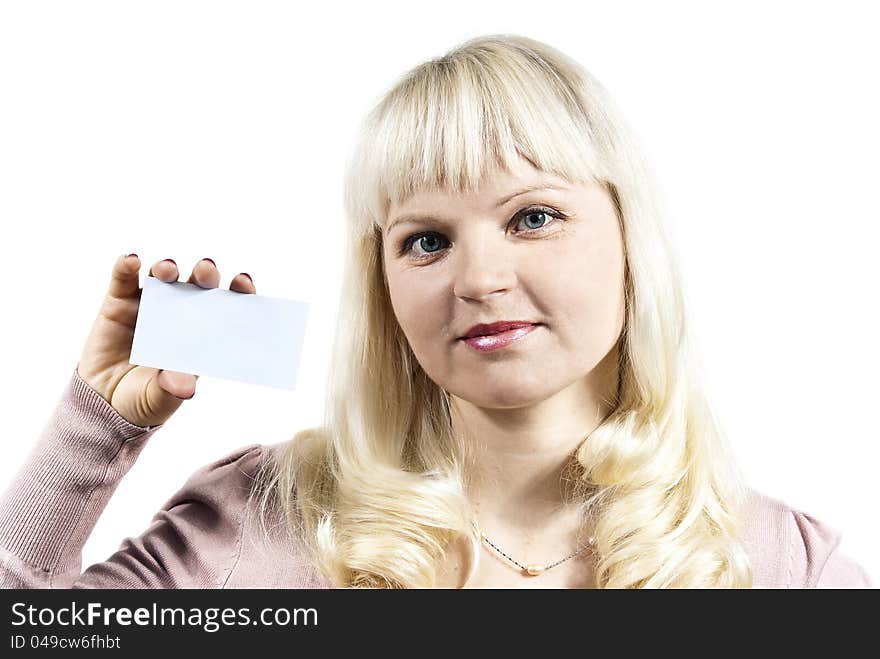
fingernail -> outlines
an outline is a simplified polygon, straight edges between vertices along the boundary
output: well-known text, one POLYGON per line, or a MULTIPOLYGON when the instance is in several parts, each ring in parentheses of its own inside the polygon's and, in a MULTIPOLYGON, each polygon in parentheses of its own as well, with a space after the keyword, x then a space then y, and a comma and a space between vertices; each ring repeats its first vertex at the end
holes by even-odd
POLYGON ((247 273, 240 273, 246 276, 251 282, 252 284, 253 282, 252 277, 247 273))
POLYGON ((163 262, 170 262, 174 264, 175 266, 177 265, 176 263, 173 259, 167 258, 169 259, 164 259, 163 262))
POLYGON ((127 254, 125 258, 128 258, 134 256, 134 257, 138 257, 139 256, 135 253, 129 253, 131 254, 127 254))
POLYGON ((206 261, 210 261, 212 265, 214 265, 216 268, 216 263, 211 259, 207 257, 206 257, 201 260, 206 261))

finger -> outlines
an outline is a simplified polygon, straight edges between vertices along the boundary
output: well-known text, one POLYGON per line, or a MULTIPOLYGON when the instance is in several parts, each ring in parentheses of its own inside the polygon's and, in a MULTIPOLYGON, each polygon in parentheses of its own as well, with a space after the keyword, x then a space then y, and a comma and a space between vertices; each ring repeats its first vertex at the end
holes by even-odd
MULTIPOLYGON (((167 391, 163 386, 169 386, 172 379, 161 370, 157 375, 150 377, 146 384, 146 399, 145 406, 156 419, 168 419, 183 403, 185 398, 176 395, 176 393, 167 391)), ((178 391, 173 385, 171 388, 178 391)))
POLYGON ((160 370, 156 378, 157 383, 161 389, 175 397, 182 400, 187 400, 194 396, 198 376, 180 372, 164 370, 160 370))
POLYGON ((111 276, 111 281, 108 290, 108 296, 123 299, 137 296, 139 289, 139 274, 140 261, 136 254, 129 257, 125 255, 120 255, 114 264, 111 276))
POLYGON ((187 283, 199 285, 204 288, 214 288, 218 287, 220 280, 220 273, 213 261, 208 258, 204 258, 195 265, 187 283))
POLYGON ((241 273, 235 277, 230 284, 230 291, 253 294, 257 292, 249 273, 241 273))
POLYGON ((179 271, 176 262, 172 259, 165 259, 156 263, 150 268, 149 275, 157 278, 164 282, 177 282, 179 275, 179 271))

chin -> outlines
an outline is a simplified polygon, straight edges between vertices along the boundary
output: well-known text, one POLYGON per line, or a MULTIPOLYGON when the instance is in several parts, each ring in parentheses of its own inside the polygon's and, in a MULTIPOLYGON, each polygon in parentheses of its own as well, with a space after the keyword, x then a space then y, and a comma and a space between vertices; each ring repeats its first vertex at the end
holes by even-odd
POLYGON ((540 402, 552 395, 550 391, 543 388, 539 390, 528 386, 521 382, 517 382, 510 386, 494 388, 488 387, 480 387, 475 391, 468 391, 459 397, 479 407, 489 409, 512 409, 526 407, 540 402))

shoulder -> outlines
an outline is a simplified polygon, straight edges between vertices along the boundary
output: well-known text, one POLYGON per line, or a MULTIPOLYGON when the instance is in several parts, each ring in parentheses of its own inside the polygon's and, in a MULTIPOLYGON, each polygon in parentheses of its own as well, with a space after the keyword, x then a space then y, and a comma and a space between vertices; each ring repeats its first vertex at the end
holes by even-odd
POLYGON ((196 469, 189 477, 181 490, 177 492, 171 500, 188 498, 210 504, 221 504, 224 509, 236 508, 229 505, 239 500, 242 505, 248 496, 251 485, 259 472, 270 456, 269 447, 259 444, 251 444, 236 449, 196 469))
POLYGON ((90 566, 78 579, 75 587, 96 588, 222 588, 231 575, 240 552, 248 498, 253 479, 267 456, 266 446, 251 444, 227 453, 192 472, 185 482, 162 506, 152 519, 149 527, 140 536, 126 538, 118 550, 106 561, 90 566))
POLYGON ((236 475, 226 474, 230 486, 237 489, 235 509, 239 510, 240 528, 235 562, 224 578, 223 588, 327 588, 332 586, 322 574, 314 561, 308 545, 299 534, 302 530, 298 522, 291 526, 292 521, 281 506, 275 480, 290 445, 290 440, 279 443, 245 447, 230 455, 214 464, 221 464, 220 471, 234 465, 236 475), (264 493, 269 495, 266 501, 261 500, 264 493))
POLYGON ((750 489, 743 539, 752 563, 755 588, 824 588, 871 587, 870 579, 862 567, 840 551, 842 533, 835 527, 779 499, 750 489))
POLYGON ((274 444, 251 444, 237 448, 200 467, 191 474, 184 485, 167 504, 170 505, 185 501, 201 503, 208 508, 222 511, 228 516, 238 518, 247 514, 248 505, 255 499, 280 464, 289 442, 285 441, 274 444))

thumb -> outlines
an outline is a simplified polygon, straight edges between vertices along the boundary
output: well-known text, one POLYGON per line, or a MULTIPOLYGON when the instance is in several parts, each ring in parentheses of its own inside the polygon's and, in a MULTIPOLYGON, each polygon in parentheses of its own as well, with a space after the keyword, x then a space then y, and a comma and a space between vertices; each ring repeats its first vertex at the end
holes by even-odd
POLYGON ((157 377, 153 380, 161 390, 181 400, 191 399, 194 395, 198 376, 186 373, 164 370, 159 370, 157 377))
POLYGON ((195 384, 197 377, 189 374, 170 371, 161 371, 147 382, 145 407, 150 411, 159 422, 154 422, 149 425, 157 425, 166 421, 182 405, 183 401, 193 397, 195 390, 195 384))
POLYGON ((129 414, 126 418, 141 426, 147 425, 154 426, 164 423, 181 405, 185 399, 192 397, 194 393, 196 376, 183 373, 157 371, 155 368, 137 367, 128 374, 124 381, 128 394, 118 388, 114 394, 114 402, 116 402, 116 393, 125 398, 124 407, 129 414))

